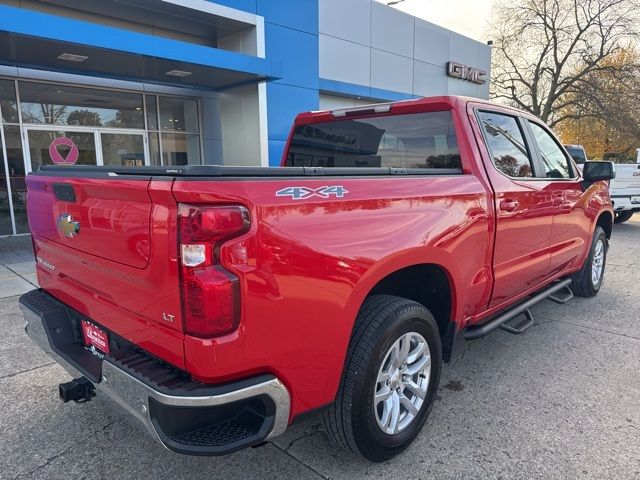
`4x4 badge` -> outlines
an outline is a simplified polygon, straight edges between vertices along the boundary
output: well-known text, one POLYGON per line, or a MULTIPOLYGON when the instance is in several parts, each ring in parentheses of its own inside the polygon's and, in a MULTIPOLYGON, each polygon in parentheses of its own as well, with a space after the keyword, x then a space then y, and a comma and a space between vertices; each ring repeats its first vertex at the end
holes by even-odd
POLYGON ((57 228, 67 237, 72 238, 79 233, 80 227, 80 223, 77 221, 72 219, 72 215, 65 213, 59 216, 57 220, 57 228))
POLYGON ((342 185, 337 185, 333 186, 324 186, 314 189, 307 187, 287 187, 280 190, 274 194, 278 197, 282 197, 286 196, 290 197, 294 200, 302 200, 315 197, 327 199, 334 195, 337 198, 342 198, 349 193, 342 185))

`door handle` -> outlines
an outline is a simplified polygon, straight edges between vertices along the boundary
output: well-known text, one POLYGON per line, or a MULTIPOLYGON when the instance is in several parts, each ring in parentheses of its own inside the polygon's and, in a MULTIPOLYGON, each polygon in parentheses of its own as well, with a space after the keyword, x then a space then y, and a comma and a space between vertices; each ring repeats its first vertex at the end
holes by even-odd
POLYGON ((518 208, 519 204, 517 200, 509 199, 505 199, 500 202, 499 206, 501 211, 511 212, 515 211, 518 208))

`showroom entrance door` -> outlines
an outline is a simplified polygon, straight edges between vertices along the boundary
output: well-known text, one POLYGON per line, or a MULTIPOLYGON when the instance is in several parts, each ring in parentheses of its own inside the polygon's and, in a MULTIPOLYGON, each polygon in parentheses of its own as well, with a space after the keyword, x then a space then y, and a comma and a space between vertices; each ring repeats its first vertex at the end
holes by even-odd
POLYGON ((114 130, 98 128, 34 126, 25 126, 26 149, 25 168, 27 172, 35 171, 42 165, 77 165, 142 166, 149 165, 148 147, 145 132, 118 129, 114 130))

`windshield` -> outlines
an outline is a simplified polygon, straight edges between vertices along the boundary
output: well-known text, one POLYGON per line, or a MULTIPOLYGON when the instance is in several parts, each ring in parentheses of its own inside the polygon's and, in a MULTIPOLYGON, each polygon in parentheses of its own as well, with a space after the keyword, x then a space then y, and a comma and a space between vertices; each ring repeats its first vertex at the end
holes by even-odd
POLYGON ((286 160, 286 166, 333 167, 386 167, 409 168, 461 168, 461 162, 451 112, 446 111, 411 114, 390 115, 367 118, 338 120, 329 122, 300 125, 295 128, 286 160))

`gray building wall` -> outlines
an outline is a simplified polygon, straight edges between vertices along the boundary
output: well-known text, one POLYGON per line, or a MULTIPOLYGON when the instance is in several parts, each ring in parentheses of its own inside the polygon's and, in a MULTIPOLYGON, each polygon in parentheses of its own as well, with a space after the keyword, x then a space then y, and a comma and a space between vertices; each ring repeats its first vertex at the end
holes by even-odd
POLYGON ((489 46, 389 7, 374 0, 319 0, 319 22, 320 78, 419 96, 441 95, 445 94, 470 96, 489 99, 489 84, 479 85, 467 81, 451 78, 446 75, 446 65, 448 61, 454 61, 489 72, 490 68, 491 50, 489 46))
POLYGON ((258 87, 254 85, 248 85, 220 92, 220 113, 221 117, 222 151, 223 164, 237 166, 260 165, 261 154, 260 135, 260 112, 258 87))

